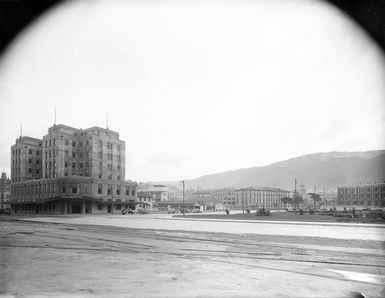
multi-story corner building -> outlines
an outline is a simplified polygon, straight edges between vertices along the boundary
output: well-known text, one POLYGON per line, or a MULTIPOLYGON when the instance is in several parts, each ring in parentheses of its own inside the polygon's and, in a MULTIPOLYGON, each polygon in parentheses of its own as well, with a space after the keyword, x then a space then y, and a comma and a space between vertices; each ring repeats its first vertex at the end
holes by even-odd
POLYGON ((112 213, 128 207, 129 203, 136 201, 136 183, 129 181, 125 181, 125 142, 119 139, 119 133, 107 129, 92 127, 84 130, 62 125, 55 125, 49 128, 48 133, 42 140, 26 137, 22 137, 17 140, 15 145, 11 147, 12 160, 11 175, 11 208, 14 213, 40 213, 44 212, 59 213, 112 213))
POLYGON ((289 205, 281 202, 281 198, 285 197, 289 197, 290 191, 277 188, 259 187, 249 187, 235 190, 236 194, 236 201, 235 205, 239 207, 259 208, 274 209, 282 209, 289 208, 289 205))
POLYGON ((341 186, 337 187, 337 204, 346 207, 361 207, 370 208, 368 207, 376 208, 385 207, 385 183, 373 183, 371 184, 362 184, 346 186, 341 186))
POLYGON ((10 208, 10 179, 8 178, 7 177, 5 172, 4 171, 1 175, 0 182, 0 210, 9 210, 10 208))

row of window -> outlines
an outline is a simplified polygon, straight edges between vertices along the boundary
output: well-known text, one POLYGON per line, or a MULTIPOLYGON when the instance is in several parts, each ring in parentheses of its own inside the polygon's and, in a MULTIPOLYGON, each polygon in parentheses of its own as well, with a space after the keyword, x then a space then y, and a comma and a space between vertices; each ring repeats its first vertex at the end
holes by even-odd
MULTIPOLYGON (((64 167, 67 168, 68 168, 68 166, 69 162, 67 161, 64 162, 64 167)), ((77 163, 73 162, 72 163, 72 168, 76 168, 77 163)), ((80 169, 83 169, 83 163, 78 163, 80 169)), ((85 168, 88 168, 89 167, 89 163, 87 161, 85 164, 85 168)), ((46 166, 47 168, 47 164, 46 162, 46 166)))
MULTIPOLYGON (((99 203, 98 205, 97 203, 97 210, 101 211, 102 210, 103 210, 104 205, 103 203, 99 203)), ((116 204, 115 209, 117 210, 121 210, 122 206, 121 204, 116 204)), ((128 205, 126 205, 126 208, 128 208, 128 205)))
MULTIPOLYGON (((51 157, 56 157, 56 151, 48 151, 50 152, 45 152, 46 158, 51 157)), ((33 163, 33 159, 29 157, 28 161, 29 165, 33 163)), ((112 160, 112 154, 107 154, 107 159, 112 160)), ((39 165, 40 163, 40 159, 35 159, 35 164, 39 165)), ((16 165, 16 160, 12 160, 12 164, 13 166, 16 165)), ((74 158, 76 158, 76 154, 74 151, 72 154, 73 159, 74 158)), ((82 158, 83 158, 83 153, 79 153, 79 157, 82 158)), ((68 157, 68 151, 65 151, 65 157, 68 157)), ((112 169, 112 164, 108 164, 108 167, 112 169)), ((88 157, 88 152, 85 152, 85 157, 88 157)), ((120 156, 117 156, 118 161, 120 162, 120 156)), ((118 170, 120 170, 120 166, 118 166, 118 170)), ((20 164, 20 160, 19 158, 19 162, 20 164)), ((47 168, 47 164, 46 162, 46 166, 47 168)), ((100 163, 101 165, 101 162, 100 163)))
POLYGON ((154 200, 151 198, 147 198, 145 197, 143 198, 140 197, 138 198, 141 203, 142 201, 145 202, 147 201, 150 202, 154 200))
POLYGON ((55 204, 34 205, 31 204, 23 204, 19 206, 16 205, 15 208, 16 210, 25 211, 55 211, 55 204))
MULTIPOLYGON (((12 166, 16 166, 17 164, 17 160, 20 164, 20 159, 16 160, 12 160, 12 166)), ((34 160, 34 159, 30 158, 28 160, 29 165, 30 164, 32 164, 34 160)), ((35 159, 35 160, 35 164, 39 165, 40 163, 40 159, 35 159)))
MULTIPOLYGON (((29 168, 28 171, 29 174, 33 174, 33 169, 31 168, 29 168)), ((40 169, 36 169, 35 172, 35 174, 39 175, 40 173, 40 169)))
MULTIPOLYGON (((98 187, 98 194, 105 194, 105 189, 107 189, 107 195, 111 195, 113 194, 113 190, 111 185, 105 185, 99 184, 98 187)), ((121 195, 122 191, 120 186, 117 186, 115 190, 115 194, 117 195, 121 195)), ((125 193, 128 197, 130 194, 130 189, 126 189, 125 193)), ((135 196, 135 190, 133 189, 131 189, 131 196, 135 196)))
MULTIPOLYGON (((370 196, 379 194, 379 192, 377 191, 372 193, 353 194, 349 194, 343 195, 345 194, 340 194, 337 196, 341 197, 352 198, 363 197, 367 196, 365 197, 370 197, 370 196)), ((385 192, 383 192, 383 195, 385 195, 385 192)))
POLYGON ((363 201, 359 201, 341 200, 337 200, 337 203, 341 205, 347 205, 351 204, 360 205, 374 205, 379 206, 384 204, 384 200, 378 198, 376 199, 363 201))
POLYGON ((12 190, 12 194, 16 196, 26 195, 27 194, 36 194, 41 192, 48 193, 55 193, 55 184, 44 184, 40 185, 22 185, 17 187, 13 187, 12 190))
POLYGON ((239 196, 240 195, 253 195, 257 194, 268 195, 275 195, 277 194, 282 195, 286 195, 290 193, 291 192, 283 192, 267 191, 258 190, 254 191, 238 191, 235 193, 239 196))
MULTIPOLYGON (((113 148, 113 143, 107 142, 107 149, 112 150, 113 148)), ((99 140, 99 148, 103 148, 103 141, 99 140)), ((120 152, 121 148, 121 147, 118 143, 117 148, 118 152, 120 152)))
MULTIPOLYGON (((18 156, 16 155, 21 155, 21 149, 15 149, 17 150, 13 150, 12 153, 13 157, 18 156)), ((32 155, 33 154, 33 150, 31 149, 29 149, 28 152, 29 155, 32 155)), ((36 150, 36 155, 40 155, 41 150, 36 150)))
MULTIPOLYGON (((64 174, 65 177, 72 176, 78 176, 91 177, 90 173, 87 171, 84 172, 78 171, 77 172, 76 169, 69 172, 70 171, 65 171, 64 174)), ((44 175, 46 179, 50 178, 54 178, 58 177, 57 173, 56 172, 56 168, 54 168, 53 167, 52 172, 50 168, 48 172, 47 170, 44 175)), ((111 174, 106 176, 107 180, 113 180, 113 176, 111 174)), ((99 179, 103 179, 103 177, 102 173, 99 173, 98 177, 99 179)), ((121 177, 119 174, 116 178, 116 180, 121 181, 121 177)), ((39 174, 39 172, 37 169, 36 174, 39 174)), ((20 181, 20 180, 21 179, 17 180, 20 181)))
MULTIPOLYGON (((365 193, 365 190, 363 189, 362 188, 359 192, 358 190, 356 191, 355 189, 351 190, 347 189, 346 191, 342 190, 339 190, 339 193, 342 194, 347 193, 345 194, 349 194, 353 193, 351 194, 365 193)), ((368 193, 373 192, 371 191, 377 192, 381 189, 376 187, 375 187, 373 188, 367 188, 366 191, 368 193)), ((383 192, 385 189, 385 187, 382 187, 383 192)))
MULTIPOLYGON (((55 146, 56 144, 56 139, 50 139, 52 140, 47 141, 49 140, 46 141, 45 145, 46 149, 48 147, 55 146)), ((64 143, 67 147, 68 146, 70 142, 68 141, 70 140, 66 139, 65 138, 64 143)), ((76 147, 76 141, 72 141, 72 147, 76 147)), ((83 142, 79 142, 79 147, 82 147, 83 146, 83 142)), ((85 145, 88 146, 89 146, 89 142, 87 139, 85 145)))
MULTIPOLYGON (((50 178, 54 178, 58 177, 57 173, 55 171, 55 167, 52 172, 50 171, 46 171, 45 173, 45 177, 46 179, 50 178)), ((71 173, 72 176, 79 176, 90 177, 90 176, 89 172, 86 171, 85 173, 73 171, 71 173)), ((66 171, 64 174, 65 177, 67 177, 69 176, 69 172, 66 171)))
MULTIPOLYGON (((12 187, 12 192, 14 196, 33 194, 37 194, 41 193, 52 194, 56 193, 56 184, 37 184, 35 185, 24 185, 17 187, 12 187)), ((124 188, 118 185, 116 186, 114 194, 119 195, 123 194, 125 188, 125 194, 128 196, 135 196, 135 189, 130 187, 124 188)), ((98 194, 102 194, 113 195, 113 187, 110 185, 106 185, 98 184, 98 194)), ((80 191, 79 187, 76 185, 69 186, 69 188, 65 185, 61 186, 61 191, 63 194, 67 193, 67 189, 71 193, 76 194, 80 191)), ((89 186, 84 184, 83 188, 83 192, 88 194, 89 190, 89 186)))
MULTIPOLYGON (((380 194, 376 193, 375 194, 363 196, 354 196, 350 197, 340 196, 336 199, 341 200, 361 200, 366 198, 364 197, 368 198, 366 199, 374 197, 376 198, 380 196, 380 194)), ((385 198, 385 193, 383 193, 382 196, 383 197, 385 198)))
POLYGON ((288 196, 288 194, 269 193, 264 193, 266 194, 260 193, 255 193, 252 195, 250 194, 246 195, 238 194, 237 197, 238 199, 247 198, 282 198, 280 197, 288 196))
MULTIPOLYGON (((20 163, 20 149, 17 149, 12 151, 12 155, 15 160, 16 157, 16 160, 18 155, 19 155, 19 159, 18 159, 20 163)), ((33 154, 33 150, 31 149, 29 149, 28 152, 29 155, 32 155, 33 154)), ((36 155, 40 155, 41 150, 36 150, 36 155)))
POLYGON ((265 199, 267 198, 263 199, 259 198, 258 199, 254 198, 255 199, 250 198, 246 198, 243 200, 235 200, 239 203, 242 204, 242 202, 251 202, 249 203, 253 202, 264 203, 262 202, 269 203, 274 203, 280 201, 276 199, 265 199))
MULTIPOLYGON (((56 139, 52 139, 48 141, 46 141, 45 145, 46 149, 48 147, 55 146, 56 144, 56 139)), ((107 142, 107 149, 113 149, 113 143, 107 142)), ((71 143, 72 147, 76 147, 77 146, 77 142, 76 141, 72 141, 71 143)), ((70 143, 68 139, 66 139, 65 138, 64 143, 67 147, 70 143)), ((102 148, 103 146, 103 141, 100 140, 99 143, 99 147, 102 148)), ((85 147, 89 146, 89 142, 87 139, 85 142, 85 147)), ((83 147, 83 142, 81 141, 78 143, 79 147, 83 147)), ((118 151, 122 150, 121 149, 121 147, 118 143, 117 148, 118 151)))
MULTIPOLYGON (((77 156, 80 158, 84 158, 82 157, 88 158, 89 156, 89 152, 87 151, 83 152, 72 152, 71 154, 73 158, 76 158, 77 156)), ((55 157, 58 155, 56 150, 51 150, 53 151, 47 151, 45 152, 45 156, 46 160, 48 157, 55 157)), ((113 154, 111 153, 107 153, 107 159, 112 160, 113 156, 113 154)), ((64 156, 67 157, 69 157, 69 151, 67 150, 64 151, 64 156)), ((102 152, 98 152, 98 157, 101 158, 103 157, 103 153, 102 152)), ((117 161, 120 161, 121 159, 120 155, 117 155, 117 161)), ((20 162, 20 159, 19 160, 20 162)))

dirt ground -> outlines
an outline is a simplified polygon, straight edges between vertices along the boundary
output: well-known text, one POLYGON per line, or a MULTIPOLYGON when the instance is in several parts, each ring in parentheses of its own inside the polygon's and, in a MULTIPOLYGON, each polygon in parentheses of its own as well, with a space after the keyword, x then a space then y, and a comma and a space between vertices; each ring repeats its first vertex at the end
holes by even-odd
POLYGON ((354 297, 355 293, 361 292, 370 297, 385 297, 385 243, 381 241, 332 239, 317 237, 239 234, 123 228, 119 227, 2 220, 0 224, 1 237, 0 254, 0 295, 7 297, 190 297, 354 297))

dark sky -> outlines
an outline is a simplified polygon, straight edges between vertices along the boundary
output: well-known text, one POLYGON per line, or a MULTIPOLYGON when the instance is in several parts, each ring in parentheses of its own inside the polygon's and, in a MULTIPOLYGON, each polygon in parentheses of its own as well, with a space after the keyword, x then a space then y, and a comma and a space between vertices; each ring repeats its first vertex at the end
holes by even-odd
MULTIPOLYGON (((36 19, 43 12, 61 1, 55 0, 0 0, 0 55, 7 46, 18 33, 36 19)), ((327 0, 331 3, 349 15, 366 30, 385 52, 385 0, 327 0)))

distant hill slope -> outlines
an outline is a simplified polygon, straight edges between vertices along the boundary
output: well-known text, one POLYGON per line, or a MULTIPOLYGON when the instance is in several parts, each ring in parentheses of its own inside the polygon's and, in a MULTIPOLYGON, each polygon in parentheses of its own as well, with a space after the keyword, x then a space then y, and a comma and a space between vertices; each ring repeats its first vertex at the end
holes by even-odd
POLYGON ((211 188, 234 187, 260 186, 275 187, 290 189, 294 188, 294 179, 296 178, 299 184, 304 184, 308 189, 315 185, 327 189, 334 188, 339 185, 349 185, 353 183, 380 182, 385 181, 385 150, 376 150, 378 151, 356 152, 340 152, 318 153, 306 155, 260 167, 254 167, 207 175, 191 180, 187 181, 186 186, 194 188, 211 188))

